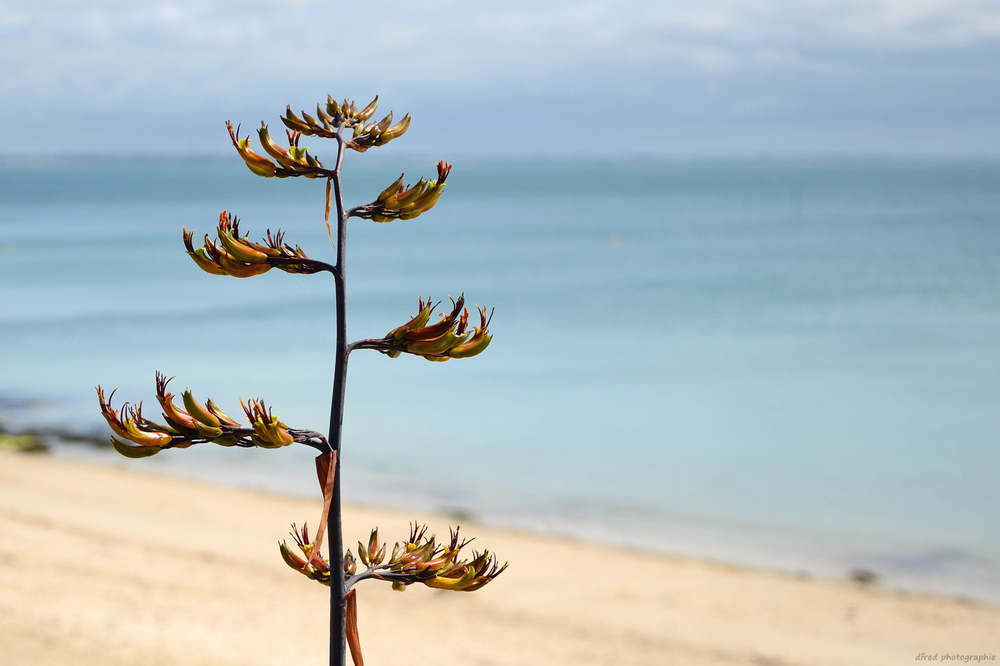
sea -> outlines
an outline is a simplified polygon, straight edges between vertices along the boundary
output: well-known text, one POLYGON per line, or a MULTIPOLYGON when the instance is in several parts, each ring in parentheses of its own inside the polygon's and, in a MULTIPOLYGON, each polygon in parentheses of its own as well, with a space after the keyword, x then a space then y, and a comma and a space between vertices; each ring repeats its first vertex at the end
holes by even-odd
MULTIPOLYGON (((441 364, 359 350, 351 356, 344 425, 343 490, 347 501, 511 528, 642 551, 694 557, 808 577, 869 580, 884 588, 1000 603, 1000 168, 996 162, 856 160, 495 160, 457 159, 439 205, 417 219, 383 224, 351 219, 346 251, 349 338, 379 337, 417 313, 418 296, 445 302, 460 295, 493 311, 493 342, 483 355, 441 364)), ((281 273, 243 279, 204 274, 183 251, 181 227, 211 235, 223 209, 237 216, 252 239, 280 229, 313 258, 334 260, 323 218, 323 182, 257 178, 233 156, 225 159, 10 159, 0 162, 0 422, 9 431, 46 427, 107 437, 93 387, 116 388, 115 403, 145 401, 147 416, 155 415, 154 372, 238 415, 240 399, 261 397, 290 426, 326 431, 329 418, 335 331, 333 278, 281 273)), ((319 498, 310 448, 267 451, 201 446, 128 461, 110 449, 56 442, 55 455, 251 488, 319 498)), ((349 154, 343 170, 347 206, 369 203, 404 170, 407 182, 434 176, 434 159, 349 154)))

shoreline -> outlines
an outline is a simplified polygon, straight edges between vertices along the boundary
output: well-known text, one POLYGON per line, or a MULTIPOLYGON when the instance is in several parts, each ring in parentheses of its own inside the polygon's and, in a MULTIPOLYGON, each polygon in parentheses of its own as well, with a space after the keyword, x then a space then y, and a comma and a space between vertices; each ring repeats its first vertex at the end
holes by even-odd
MULTIPOLYGON (((773 530, 674 516, 659 516, 640 509, 635 512, 604 510, 600 507, 554 506, 528 512, 525 507, 435 495, 407 485, 406 479, 389 479, 370 470, 353 468, 345 481, 344 501, 359 508, 397 512, 404 507, 466 521, 475 520, 486 526, 541 536, 550 535, 582 543, 707 562, 796 577, 832 581, 856 581, 883 590, 1000 605, 1000 568, 996 562, 957 549, 860 544, 846 545, 833 535, 784 533, 773 530), (379 488, 378 496, 370 496, 369 488, 379 488)), ((310 499, 317 493, 311 464, 301 464, 301 486, 289 477, 287 462, 274 474, 262 474, 258 461, 226 459, 224 466, 214 459, 193 461, 190 450, 173 460, 163 456, 139 463, 135 470, 169 478, 192 480, 216 486, 310 499)), ((114 453, 94 431, 69 432, 57 421, 44 425, 29 420, 5 435, 18 437, 25 433, 42 441, 47 453, 58 458, 132 470, 130 462, 114 453)))
MULTIPOLYGON (((51 457, 2 451, 0 465, 0 650, 16 664, 262 664, 291 659, 305 665, 324 663, 327 589, 294 573, 281 562, 273 540, 285 537, 290 522, 316 521, 321 503, 272 493, 225 488, 145 472, 51 457)), ((368 664, 426 656, 443 665, 477 663, 500 664, 885 664, 909 662, 921 653, 1000 654, 1000 606, 791 576, 480 526, 473 522, 462 529, 512 565, 504 575, 474 595, 421 589, 399 594, 375 584, 359 586, 360 633, 368 664)), ((345 509, 345 543, 353 543, 378 524, 389 543, 401 537, 412 515, 348 505, 345 509)), ((421 515, 439 535, 453 522, 440 516, 421 515)))
MULTIPOLYGON (((757 530, 743 526, 643 514, 640 518, 626 513, 566 507, 526 512, 523 507, 492 504, 482 501, 468 503, 454 498, 438 497, 402 483, 393 483, 377 473, 355 467, 345 479, 344 502, 358 508, 398 513, 401 507, 501 529, 544 537, 548 535, 586 544, 699 561, 781 575, 829 581, 855 581, 883 590, 1000 605, 1000 572, 996 564, 953 549, 940 550, 838 543, 836 537, 757 530), (368 488, 379 488, 378 496, 370 496, 368 488)), ((160 457, 135 464, 115 454, 110 448, 81 445, 82 438, 75 436, 62 444, 50 442, 50 454, 65 460, 81 461, 217 486, 308 499, 317 495, 311 464, 301 464, 300 486, 290 478, 286 460, 277 474, 263 475, 258 461, 245 459, 220 465, 214 460, 193 460, 190 450, 182 457, 160 457)))

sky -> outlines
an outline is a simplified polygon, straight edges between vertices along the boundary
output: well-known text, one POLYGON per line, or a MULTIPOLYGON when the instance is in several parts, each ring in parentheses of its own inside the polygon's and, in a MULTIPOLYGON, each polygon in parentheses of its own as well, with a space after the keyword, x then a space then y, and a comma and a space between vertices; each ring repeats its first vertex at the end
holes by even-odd
POLYGON ((31 3, 0 0, 0 155, 224 155, 230 148, 223 121, 276 124, 286 104, 309 111, 329 94, 366 103, 378 92, 381 111, 411 112, 415 120, 400 152, 565 158, 575 156, 795 156, 999 158, 1000 149, 1000 4, 994 0, 705 0, 695 3, 670 0, 465 2, 449 1, 340 3, 330 0, 278 0, 141 2, 134 0, 37 0, 31 3))

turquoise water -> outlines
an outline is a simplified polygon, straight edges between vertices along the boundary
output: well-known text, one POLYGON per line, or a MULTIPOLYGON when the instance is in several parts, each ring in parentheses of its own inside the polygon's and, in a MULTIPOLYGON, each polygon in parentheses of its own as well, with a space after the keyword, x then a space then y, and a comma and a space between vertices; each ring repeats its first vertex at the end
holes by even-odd
MULTIPOLYGON (((353 220, 348 245, 349 337, 379 336, 415 314, 417 296, 465 296, 495 309, 493 345, 482 357, 440 364, 359 351, 352 357, 345 424, 345 493, 356 501, 475 514, 483 520, 665 551, 832 576, 860 567, 876 570, 887 585, 1000 599, 1000 165, 976 163, 746 162, 458 163, 440 205, 417 220, 381 225, 353 220)), ((152 401, 155 369, 238 413, 237 397, 264 397, 290 425, 325 430, 333 362, 332 280, 274 272, 247 281, 206 275, 182 251, 180 226, 210 233, 222 208, 236 213, 253 237, 280 226, 314 258, 332 257, 322 220, 322 183, 258 179, 233 162, 69 162, 0 166, 0 395, 43 400, 34 409, 8 410, 6 421, 56 420, 86 429, 100 426, 92 386, 119 387, 119 398, 152 401)), ((252 452, 212 449, 171 452, 129 466, 312 494, 308 451, 252 452)), ((400 165, 350 156, 344 174, 348 206, 368 202, 399 174, 400 165)), ((405 165, 410 181, 433 174, 433 161, 405 165)))

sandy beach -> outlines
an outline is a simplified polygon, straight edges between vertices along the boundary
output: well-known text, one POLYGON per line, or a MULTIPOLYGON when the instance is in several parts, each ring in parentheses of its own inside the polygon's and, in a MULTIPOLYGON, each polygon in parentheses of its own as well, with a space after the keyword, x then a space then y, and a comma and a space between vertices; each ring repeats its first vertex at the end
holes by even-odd
MULTIPOLYGON (((279 557, 276 541, 287 536, 290 522, 317 521, 321 502, 209 486, 142 473, 140 466, 109 468, 38 455, 0 451, 0 662, 6 666, 89 665, 319 665, 327 662, 327 589, 288 570, 279 557)), ((439 665, 740 664, 883 665, 913 663, 922 655, 984 655, 1000 655, 1000 607, 861 587, 853 583, 810 580, 491 529, 465 523, 463 530, 510 562, 510 569, 485 589, 469 594, 411 588, 401 594, 374 580, 359 585, 359 623, 366 664, 434 663, 439 665)), ((389 543, 403 536, 413 516, 352 507, 345 511, 345 542, 354 543, 377 525, 389 543)), ((447 533, 448 518, 420 515, 437 534, 447 533)))

